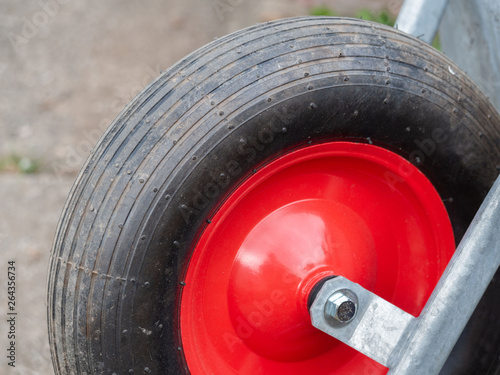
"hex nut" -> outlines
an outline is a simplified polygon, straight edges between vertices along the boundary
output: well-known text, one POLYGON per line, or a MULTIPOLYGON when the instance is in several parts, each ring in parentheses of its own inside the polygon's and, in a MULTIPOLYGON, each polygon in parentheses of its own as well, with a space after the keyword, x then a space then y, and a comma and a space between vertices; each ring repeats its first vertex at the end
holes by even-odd
POLYGON ((347 324, 353 320, 356 315, 357 309, 357 299, 355 295, 352 291, 346 290, 340 290, 332 294, 328 299, 325 305, 325 316, 331 318, 334 322, 342 324, 342 325, 347 324))

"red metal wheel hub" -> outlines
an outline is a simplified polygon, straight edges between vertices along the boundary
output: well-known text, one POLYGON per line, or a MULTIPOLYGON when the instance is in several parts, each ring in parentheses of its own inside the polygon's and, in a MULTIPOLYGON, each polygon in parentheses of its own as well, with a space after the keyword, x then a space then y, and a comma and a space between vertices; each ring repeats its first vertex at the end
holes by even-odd
POLYGON ((187 270, 182 294, 180 316, 182 348, 191 374, 240 374, 385 374, 387 369, 329 336, 312 327, 307 308, 307 299, 314 285, 325 276, 342 275, 416 316, 420 313, 455 249, 452 228, 443 203, 432 185, 420 171, 403 158, 385 149, 371 145, 343 142, 330 142, 296 150, 266 165, 240 185, 219 208, 202 234, 194 250, 187 270))

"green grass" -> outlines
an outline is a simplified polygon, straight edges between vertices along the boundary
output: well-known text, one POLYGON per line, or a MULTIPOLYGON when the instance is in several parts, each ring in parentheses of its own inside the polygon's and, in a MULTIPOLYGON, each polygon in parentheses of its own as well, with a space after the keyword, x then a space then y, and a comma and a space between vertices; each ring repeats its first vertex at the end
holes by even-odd
MULTIPOLYGON (((379 12, 375 12, 369 9, 361 8, 355 13, 355 18, 359 18, 380 23, 391 26, 395 23, 395 17, 387 10, 383 10, 379 12)), ((313 16, 337 16, 339 15, 336 11, 329 7, 325 5, 320 5, 310 8, 309 14, 313 16)))
POLYGON ((377 12, 367 9, 361 8, 356 13, 355 18, 358 18, 379 23, 390 26, 394 25, 396 18, 387 10, 382 10, 377 12))
POLYGON ((0 157, 0 172, 12 172, 26 174, 30 174, 35 173, 39 170, 40 166, 39 161, 31 158, 20 156, 16 154, 12 154, 4 157, 0 157))
POLYGON ((310 15, 313 16, 338 16, 334 10, 326 6, 322 5, 318 6, 316 6, 310 9, 310 15))
POLYGON ((436 49, 440 51, 442 51, 441 46, 440 40, 439 37, 439 32, 435 37, 431 45, 436 49))

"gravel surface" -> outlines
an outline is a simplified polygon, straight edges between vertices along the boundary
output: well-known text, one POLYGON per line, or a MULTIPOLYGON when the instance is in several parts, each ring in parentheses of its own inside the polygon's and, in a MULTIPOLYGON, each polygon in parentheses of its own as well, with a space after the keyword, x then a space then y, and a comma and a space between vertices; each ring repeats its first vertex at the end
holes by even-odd
MULTIPOLYGON (((14 166, 0 168, 0 268, 0 350, 0 374, 53 374, 46 331, 46 277, 49 251, 59 216, 70 188, 90 149, 114 117, 142 88, 179 59, 217 37, 256 23, 284 17, 307 15, 310 8, 318 2, 311 0, 182 0, 110 0, 106 1, 90 0, 0 0, 0 167, 10 160, 22 159, 21 166, 37 165, 37 172, 29 175, 18 172, 14 166), (7 263, 15 259, 17 283, 16 368, 8 367, 5 352, 8 347, 7 300, 7 263)), ((353 15, 356 9, 367 6, 377 10, 387 6, 396 13, 400 0, 324 0, 340 14, 353 15)))

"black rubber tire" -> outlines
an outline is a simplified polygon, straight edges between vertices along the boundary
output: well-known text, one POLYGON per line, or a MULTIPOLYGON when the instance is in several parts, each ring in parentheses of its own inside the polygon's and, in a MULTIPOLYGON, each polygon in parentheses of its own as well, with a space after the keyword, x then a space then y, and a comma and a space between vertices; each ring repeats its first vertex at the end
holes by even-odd
MULTIPOLYGON (((388 27, 361 20, 324 17, 287 19, 263 24, 221 38, 191 54, 151 83, 124 109, 99 142, 76 181, 63 212, 52 251, 48 288, 48 317, 50 341, 56 374, 188 374, 179 334, 179 302, 183 272, 196 239, 219 202, 230 193, 231 188, 272 159, 292 149, 324 141, 340 139, 378 144, 411 160, 431 180, 445 202, 458 242, 497 175, 500 162, 500 116, 466 75, 442 54, 415 38, 388 27)), ((482 339, 473 334, 465 335, 460 345, 466 348, 467 356, 459 355, 447 367, 461 370, 452 373, 485 374, 497 356, 500 340, 499 301, 490 297, 471 324, 482 339)), ((498 282, 490 294, 498 296, 498 282)))

